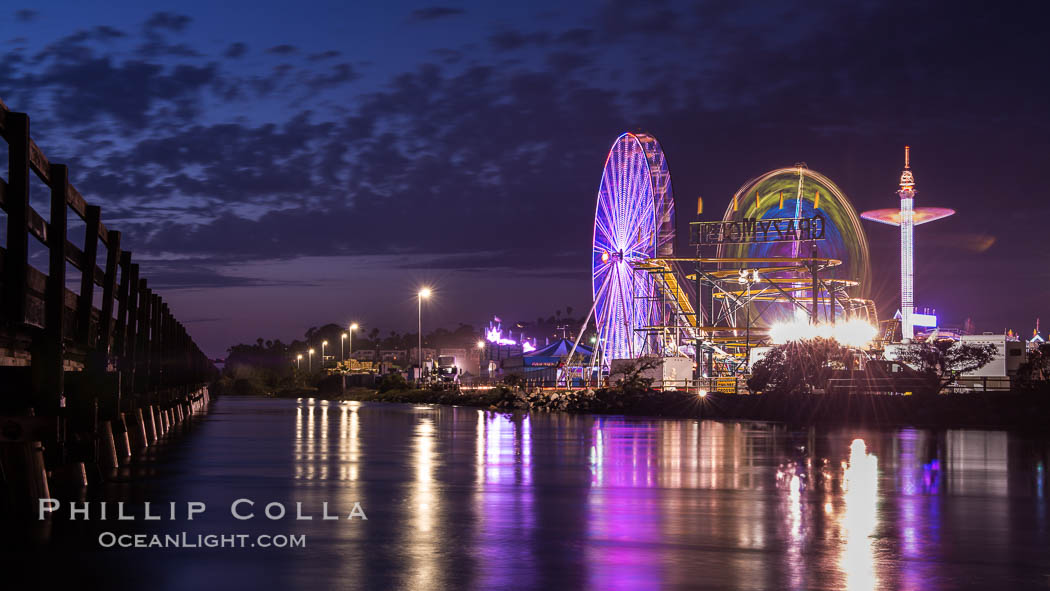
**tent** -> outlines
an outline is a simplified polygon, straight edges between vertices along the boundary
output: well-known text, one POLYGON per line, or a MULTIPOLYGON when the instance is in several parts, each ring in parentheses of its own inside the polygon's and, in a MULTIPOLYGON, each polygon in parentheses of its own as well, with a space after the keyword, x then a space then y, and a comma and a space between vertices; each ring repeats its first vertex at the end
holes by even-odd
MULTIPOLYGON (((573 346, 573 341, 568 339, 559 339, 546 346, 523 355, 511 357, 503 360, 504 375, 518 375, 529 381, 553 384, 557 379, 557 369, 566 359, 573 346)), ((573 362, 575 367, 589 367, 594 350, 581 344, 576 347, 573 362)))

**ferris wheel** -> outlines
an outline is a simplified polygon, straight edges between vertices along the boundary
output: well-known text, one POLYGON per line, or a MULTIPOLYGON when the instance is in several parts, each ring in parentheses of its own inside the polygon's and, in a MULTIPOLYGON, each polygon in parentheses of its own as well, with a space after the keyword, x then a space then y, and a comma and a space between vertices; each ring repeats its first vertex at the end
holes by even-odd
POLYGON ((656 139, 652 135, 623 133, 613 144, 607 157, 598 193, 593 238, 592 267, 592 290, 599 348, 604 360, 631 358, 658 351, 659 339, 648 328, 663 325, 668 311, 658 300, 657 281, 652 274, 638 267, 644 260, 672 256, 674 243, 674 207, 672 190, 665 157, 656 139))

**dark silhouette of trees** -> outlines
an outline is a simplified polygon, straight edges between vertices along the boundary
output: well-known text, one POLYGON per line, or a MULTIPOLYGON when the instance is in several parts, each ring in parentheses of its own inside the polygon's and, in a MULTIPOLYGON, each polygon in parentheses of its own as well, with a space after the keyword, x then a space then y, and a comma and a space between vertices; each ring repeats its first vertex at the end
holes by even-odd
POLYGON ((902 349, 896 357, 899 361, 913 367, 926 376, 929 384, 926 394, 938 394, 950 383, 956 380, 961 374, 979 369, 993 360, 997 348, 992 344, 976 345, 944 340, 931 342, 914 343, 902 349))
POLYGON ((1027 361, 1020 366, 1017 373, 1016 382, 1019 388, 1025 390, 1045 390, 1050 389, 1050 343, 1043 343, 1036 349, 1030 352, 1027 361))
POLYGON ((747 385, 751 391, 777 395, 805 393, 824 388, 831 373, 836 370, 849 368, 854 351, 832 339, 814 338, 815 339, 795 341, 771 348, 764 358, 754 364, 747 385))

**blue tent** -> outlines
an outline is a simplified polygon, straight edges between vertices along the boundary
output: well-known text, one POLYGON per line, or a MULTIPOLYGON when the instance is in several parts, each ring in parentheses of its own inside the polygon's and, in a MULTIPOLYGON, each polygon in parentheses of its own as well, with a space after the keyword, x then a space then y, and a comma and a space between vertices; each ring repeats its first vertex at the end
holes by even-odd
MULTIPOLYGON (((557 378, 557 367, 565 361, 573 346, 573 341, 566 339, 560 339, 544 347, 523 355, 511 357, 504 360, 502 365, 505 375, 519 375, 529 380, 545 383, 549 382, 553 383, 557 378)), ((590 366, 593 349, 582 344, 577 346, 574 356, 574 366, 590 366)))

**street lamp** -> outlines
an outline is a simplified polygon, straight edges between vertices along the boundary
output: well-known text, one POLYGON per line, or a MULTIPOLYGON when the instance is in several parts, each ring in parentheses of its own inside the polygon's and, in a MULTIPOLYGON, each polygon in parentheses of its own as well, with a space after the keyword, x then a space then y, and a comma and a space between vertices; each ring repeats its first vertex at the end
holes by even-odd
POLYGON ((483 350, 485 347, 485 341, 483 340, 478 340, 476 344, 476 346, 479 350, 483 350))
POLYGON ((343 332, 341 335, 340 348, 341 356, 341 362, 346 360, 344 352, 344 347, 345 341, 347 337, 347 333, 343 332))
POLYGON ((421 315, 421 310, 422 300, 430 297, 432 291, 427 287, 423 287, 418 293, 417 297, 418 311, 418 352, 419 376, 420 381, 422 382, 423 374, 422 334, 421 315))
POLYGON ((348 353, 349 357, 352 357, 352 337, 353 331, 358 329, 358 323, 352 323, 348 328, 348 353))
POLYGON ((298 354, 296 359, 297 363, 297 370, 301 370, 301 360, 303 356, 302 354, 298 354))
POLYGON ((322 351, 321 368, 323 369, 325 366, 325 347, 327 346, 328 342, 327 340, 323 340, 322 343, 322 351))
POLYGON ((314 348, 310 348, 308 352, 308 372, 312 373, 312 357, 315 352, 314 348))

